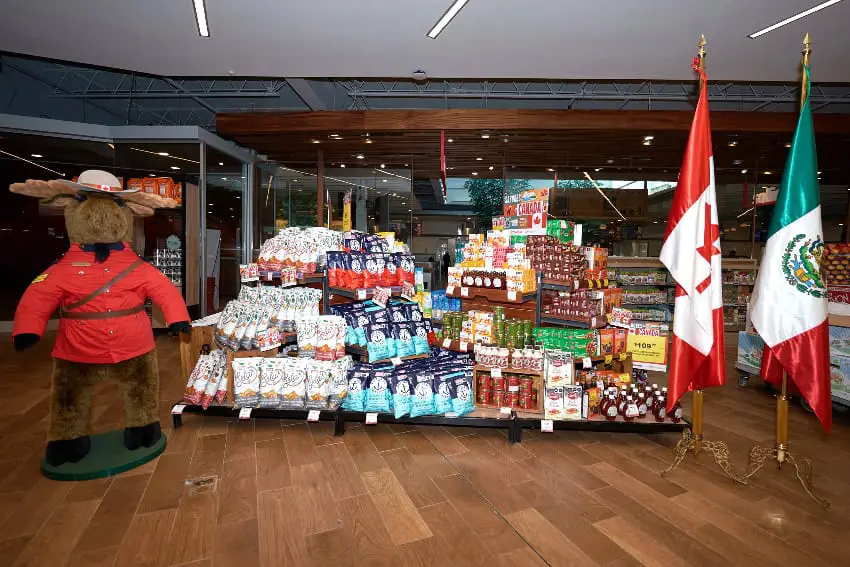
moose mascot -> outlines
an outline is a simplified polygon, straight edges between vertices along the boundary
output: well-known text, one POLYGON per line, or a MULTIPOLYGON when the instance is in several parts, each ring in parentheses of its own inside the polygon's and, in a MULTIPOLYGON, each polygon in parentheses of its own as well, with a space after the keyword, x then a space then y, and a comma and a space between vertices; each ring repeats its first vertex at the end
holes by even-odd
POLYGON ((53 467, 82 460, 89 453, 93 388, 98 381, 117 380, 123 397, 125 420, 123 443, 128 451, 155 445, 161 438, 158 409, 159 391, 159 373, 152 329, 143 305, 149 297, 162 309, 171 332, 188 332, 190 319, 181 294, 163 274, 140 258, 130 247, 134 216, 149 216, 158 208, 172 208, 178 205, 171 199, 131 190, 123 190, 120 180, 105 171, 89 170, 82 173, 76 182, 31 180, 11 185, 10 190, 14 193, 40 198, 43 205, 63 209, 70 248, 61 258, 33 280, 20 301, 15 316, 13 335, 15 349, 19 351, 35 345, 43 335, 49 318, 58 308, 60 317, 58 334, 52 353, 54 359, 49 430, 45 461, 53 467))

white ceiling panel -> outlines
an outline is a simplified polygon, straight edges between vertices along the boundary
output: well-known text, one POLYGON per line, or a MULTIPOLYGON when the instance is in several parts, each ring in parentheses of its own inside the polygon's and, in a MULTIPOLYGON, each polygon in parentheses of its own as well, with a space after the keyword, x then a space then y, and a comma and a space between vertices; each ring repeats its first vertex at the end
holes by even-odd
POLYGON ((799 76, 800 40, 809 31, 813 41, 813 79, 820 82, 850 82, 850 35, 845 30, 850 18, 850 0, 835 5, 752 41, 746 35, 812 6, 819 0, 471 0, 436 41, 425 36, 452 0, 206 0, 211 38, 198 36, 191 0, 4 0, 0 20, 0 50, 174 77, 229 75, 267 77, 408 77, 419 68, 434 77, 691 80, 690 60, 701 32, 709 39, 709 73, 714 80, 794 82, 799 76))

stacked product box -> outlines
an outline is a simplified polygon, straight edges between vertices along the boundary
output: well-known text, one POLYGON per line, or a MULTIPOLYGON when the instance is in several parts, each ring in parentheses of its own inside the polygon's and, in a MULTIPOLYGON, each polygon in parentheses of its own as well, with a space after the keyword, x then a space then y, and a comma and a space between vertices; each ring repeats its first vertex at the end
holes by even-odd
POLYGON ((831 380, 832 393, 833 397, 845 403, 850 403, 850 328, 835 326, 830 326, 829 331, 830 350, 831 380))

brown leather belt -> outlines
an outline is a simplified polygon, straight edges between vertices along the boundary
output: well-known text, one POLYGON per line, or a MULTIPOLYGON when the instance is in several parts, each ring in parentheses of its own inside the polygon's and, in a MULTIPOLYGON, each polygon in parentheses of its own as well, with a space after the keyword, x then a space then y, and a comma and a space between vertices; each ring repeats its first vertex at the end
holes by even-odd
POLYGON ((60 310, 60 318, 66 319, 85 320, 98 320, 116 318, 135 314, 144 311, 145 308, 144 303, 135 307, 127 309, 104 312, 69 312, 62 308, 60 310))

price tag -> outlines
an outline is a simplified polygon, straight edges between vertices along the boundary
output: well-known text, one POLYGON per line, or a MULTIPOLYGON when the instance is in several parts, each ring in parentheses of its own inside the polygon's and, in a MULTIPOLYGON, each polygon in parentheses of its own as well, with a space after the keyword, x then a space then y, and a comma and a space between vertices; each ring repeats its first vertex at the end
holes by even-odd
POLYGON ((248 420, 251 418, 252 408, 246 408, 241 408, 238 417, 239 420, 248 420))
POLYGON ((265 272, 265 278, 263 278, 267 281, 272 281, 274 276, 273 272, 265 272))
POLYGON ((480 350, 481 346, 481 344, 476 342, 473 347, 474 352, 476 353, 480 350))
POLYGON ((367 297, 367 290, 365 289, 357 289, 356 292, 356 296, 357 300, 365 300, 367 297))
POLYGON ((461 296, 464 297, 469 297, 469 288, 467 287, 462 287, 461 290, 461 296))
POLYGON ((186 407, 186 404, 178 404, 173 406, 171 413, 175 415, 181 415, 186 407))
POLYGON ((392 294, 391 288, 376 286, 374 290, 372 301, 376 304, 382 307, 386 308, 388 301, 392 294))
POLYGON ((511 290, 507 292, 507 297, 508 301, 516 301, 517 299, 517 293, 515 290, 511 290))
POLYGON ((509 417, 512 415, 512 411, 510 407, 501 407, 500 410, 500 417, 509 417))
POLYGON ((541 420, 540 424, 541 426, 541 432, 552 433, 553 431, 553 420, 541 420))
POLYGON ((627 358, 628 354, 626 353, 620 353, 619 356, 619 360, 621 361, 625 361, 627 358))
POLYGON ((509 386, 508 389, 509 392, 518 392, 519 390, 519 386, 517 385, 512 385, 514 386, 509 386))
POLYGON ((318 422, 320 419, 320 415, 321 411, 319 410, 311 410, 308 412, 307 421, 310 422, 318 422))
POLYGON ((496 378, 501 378, 502 376, 502 369, 499 367, 495 367, 491 368, 491 377, 496 378))
POLYGON ((458 414, 457 413, 452 411, 453 412, 446 412, 444 413, 444 417, 450 418, 454 418, 458 417, 458 414))
POLYGON ((574 289, 577 290, 580 288, 580 281, 578 280, 574 280, 574 289))
POLYGON ((391 357, 391 362, 394 366, 398 366, 402 364, 402 359, 399 357, 393 357, 392 359, 391 357))
POLYGON ((365 420, 365 424, 369 425, 373 425, 377 424, 377 420, 378 414, 376 413, 367 413, 366 416, 365 420))
POLYGON ((416 295, 416 291, 414 285, 409 282, 403 282, 401 296, 403 298, 413 301, 416 295))
POLYGON ((455 287, 453 286, 448 286, 446 289, 446 295, 450 296, 454 294, 455 287))
POLYGON ((451 338, 447 338, 445 339, 444 339, 442 344, 444 349, 448 349, 450 348, 452 343, 452 339, 451 338))
POLYGON ((605 358, 605 364, 611 364, 613 360, 613 356, 611 355, 606 355, 605 358))
POLYGON ((459 345, 459 350, 462 352, 467 352, 468 348, 468 343, 465 341, 461 341, 459 345))
POLYGON ((584 369, 588 369, 592 368, 592 361, 590 357, 584 357, 582 360, 582 364, 584 369))
POLYGON ((604 390, 604 385, 602 381, 601 380, 597 380, 596 385, 599 390, 602 391, 604 390))

